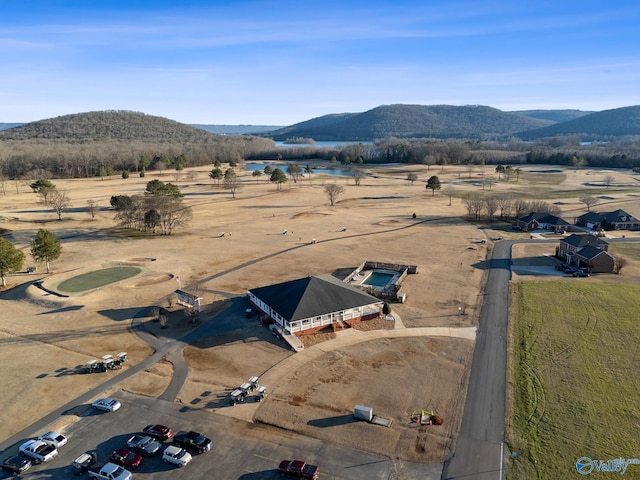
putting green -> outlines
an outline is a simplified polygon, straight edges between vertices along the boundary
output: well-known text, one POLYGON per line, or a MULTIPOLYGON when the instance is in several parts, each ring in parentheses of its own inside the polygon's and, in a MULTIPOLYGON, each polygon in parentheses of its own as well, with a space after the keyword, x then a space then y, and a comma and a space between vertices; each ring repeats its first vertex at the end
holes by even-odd
POLYGON ((97 288, 129 278, 139 274, 142 270, 141 268, 129 266, 117 266, 90 272, 73 277, 63 281, 57 286, 56 290, 69 293, 76 293, 97 288))

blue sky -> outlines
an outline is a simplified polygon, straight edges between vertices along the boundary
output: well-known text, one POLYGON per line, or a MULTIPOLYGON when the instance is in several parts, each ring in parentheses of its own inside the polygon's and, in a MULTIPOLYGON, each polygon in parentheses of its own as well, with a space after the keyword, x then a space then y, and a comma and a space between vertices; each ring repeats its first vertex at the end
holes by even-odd
POLYGON ((330 113, 361 112, 383 104, 484 104, 504 110, 575 108, 585 110, 600 110, 640 104, 640 4, 635 0, 598 1, 584 0, 478 0, 401 0, 333 1, 281 0, 171 1, 108 0, 103 2, 43 0, 1 0, 0 5, 0 122, 28 122, 67 114, 99 110, 129 110, 166 117, 183 123, 288 125, 330 113))

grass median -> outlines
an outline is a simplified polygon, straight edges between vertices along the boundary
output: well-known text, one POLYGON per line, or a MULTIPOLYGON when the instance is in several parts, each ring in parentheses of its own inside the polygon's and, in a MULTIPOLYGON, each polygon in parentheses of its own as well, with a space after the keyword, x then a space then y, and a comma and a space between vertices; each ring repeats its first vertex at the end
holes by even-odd
MULTIPOLYGON (((512 479, 544 479, 578 477, 576 462, 581 457, 602 460, 640 458, 640 403, 638 399, 640 388, 640 284, 600 283, 591 280, 568 279, 561 282, 521 282, 513 286, 510 333, 510 358, 508 394, 507 445, 514 453, 509 475, 512 479)), ((640 465, 629 465, 625 478, 640 478, 640 465)), ((594 471, 592 476, 597 479, 599 474, 594 471)))

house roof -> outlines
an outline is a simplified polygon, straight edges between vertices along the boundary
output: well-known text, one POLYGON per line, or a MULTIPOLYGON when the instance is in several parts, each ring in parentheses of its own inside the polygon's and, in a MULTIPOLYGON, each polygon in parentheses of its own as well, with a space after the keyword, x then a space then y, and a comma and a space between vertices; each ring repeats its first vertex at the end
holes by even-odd
POLYGON ((560 240, 561 241, 576 247, 585 247, 589 245, 596 247, 607 245, 609 243, 601 238, 588 234, 573 234, 569 236, 560 240))
POLYGON ((379 299, 360 290, 330 275, 317 275, 249 290, 254 295, 261 300, 288 321, 294 321, 348 309, 382 302, 379 299))
POLYGON ((532 212, 527 215, 518 219, 520 221, 527 223, 527 224, 534 220, 541 224, 560 225, 571 225, 567 221, 557 216, 545 212, 538 213, 532 212))
POLYGON ((609 256, 613 257, 603 250, 591 245, 589 245, 579 250, 576 254, 577 255, 588 260, 592 259, 596 257, 601 254, 605 254, 609 256))
POLYGON ((603 220, 605 220, 609 223, 616 223, 637 222, 638 220, 634 217, 623 210, 619 209, 611 212, 604 212, 600 213, 594 212, 587 212, 577 218, 585 222, 598 223, 602 223, 603 220))

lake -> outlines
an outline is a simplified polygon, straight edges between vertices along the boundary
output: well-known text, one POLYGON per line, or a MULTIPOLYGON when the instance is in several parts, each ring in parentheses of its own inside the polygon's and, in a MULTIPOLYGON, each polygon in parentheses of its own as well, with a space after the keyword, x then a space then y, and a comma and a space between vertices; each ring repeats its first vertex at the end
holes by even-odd
POLYGON ((322 148, 334 148, 338 146, 344 146, 354 144, 373 145, 373 142, 361 141, 318 141, 312 144, 296 144, 280 142, 275 142, 278 148, 292 148, 296 147, 301 148, 308 147, 321 149, 322 148))
MULTIPOLYGON (((313 171, 312 176, 315 174, 321 174, 332 175, 336 176, 347 177, 351 176, 351 171, 347 169, 337 167, 335 168, 314 168, 313 171)), ((278 164, 256 163, 245 163, 245 169, 249 171, 253 171, 258 170, 263 171, 268 164, 272 169, 279 168, 286 173, 287 164, 278 164)), ((304 170, 305 166, 301 165, 302 170, 303 170, 302 174, 304 175, 304 170)))

